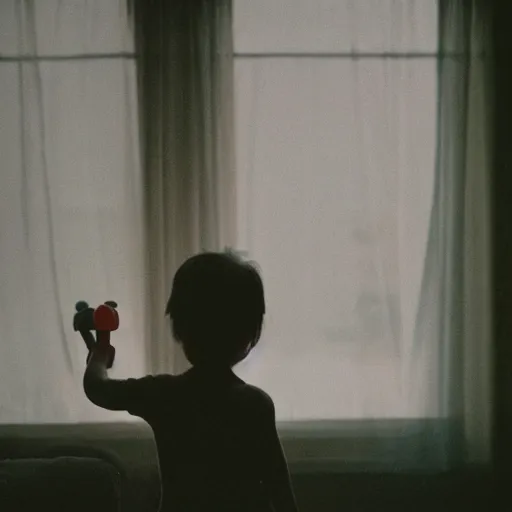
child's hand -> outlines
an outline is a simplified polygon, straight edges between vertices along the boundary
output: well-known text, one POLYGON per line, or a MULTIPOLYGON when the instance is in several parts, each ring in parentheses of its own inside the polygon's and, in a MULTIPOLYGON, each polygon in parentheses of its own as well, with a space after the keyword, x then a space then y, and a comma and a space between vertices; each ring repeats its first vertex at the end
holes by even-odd
POLYGON ((96 343, 93 349, 89 352, 87 360, 87 365, 92 359, 95 363, 105 365, 109 370, 112 366, 115 358, 115 349, 111 344, 96 343))

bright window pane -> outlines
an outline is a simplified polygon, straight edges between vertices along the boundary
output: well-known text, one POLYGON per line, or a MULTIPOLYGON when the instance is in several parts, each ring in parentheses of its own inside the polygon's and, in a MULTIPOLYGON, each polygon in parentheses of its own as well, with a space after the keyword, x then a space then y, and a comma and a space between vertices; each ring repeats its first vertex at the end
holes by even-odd
POLYGON ((127 0, 38 0, 34 2, 34 11, 27 10, 27 4, 21 0, 0 0, 0 53, 10 56, 22 54, 35 54, 49 56, 85 54, 103 54, 133 51, 133 36, 128 18, 127 0))
POLYGON ((241 53, 318 52, 419 52, 434 53, 437 48, 437 0, 252 0, 234 0, 234 31, 236 51, 241 53))
MULTIPOLYGON (((417 374, 415 369, 427 367, 426 357, 415 345, 415 322, 423 273, 434 182, 436 118, 436 57, 415 58, 292 58, 237 58, 235 62, 239 236, 239 246, 261 265, 267 293, 268 311, 263 339, 253 355, 238 368, 241 376, 269 391, 274 398, 280 420, 421 417, 430 414, 421 391, 435 375, 435 368, 417 374)), ((264 20, 270 24, 273 11, 268 7, 264 20)), ((312 51, 306 40, 300 51, 312 51)), ((360 21, 362 35, 370 28, 360 21)), ((326 35, 317 26, 317 40, 326 35)), ((278 41, 265 50, 277 51, 278 41)))
POLYGON ((73 304, 82 298, 95 305, 110 299, 119 301, 122 313, 118 339, 122 341, 123 364, 113 366, 113 377, 139 376, 145 372, 144 328, 144 285, 142 175, 140 164, 135 60, 120 58, 46 60, 15 60, 18 53, 41 54, 51 57, 80 53, 110 53, 128 49, 132 43, 124 45, 128 31, 125 1, 70 1, 46 0, 27 2, 5 0, 0 3, 0 53, 12 58, 0 63, 0 152, 2 159, 0 178, 0 265, 3 270, 0 291, 0 317, 4 342, 0 344, 0 372, 6 384, 0 390, 0 423, 43 423, 133 420, 132 416, 103 410, 90 403, 84 395, 81 381, 87 350, 72 326, 73 304))

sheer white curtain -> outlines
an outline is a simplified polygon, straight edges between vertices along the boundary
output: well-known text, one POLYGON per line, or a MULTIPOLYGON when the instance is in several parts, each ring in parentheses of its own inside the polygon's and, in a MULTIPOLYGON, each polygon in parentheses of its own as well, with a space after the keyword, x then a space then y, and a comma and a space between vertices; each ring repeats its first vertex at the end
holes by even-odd
MULTIPOLYGON (((335 419, 418 417, 435 413, 424 394, 432 385, 428 376, 411 368, 419 356, 414 339, 415 319, 422 282, 434 188, 436 147, 437 2, 337 2, 325 0, 314 6, 306 1, 255 2, 235 0, 237 109, 238 167, 241 177, 240 211, 246 205, 240 228, 241 243, 262 266, 268 294, 269 312, 260 353, 247 362, 246 373, 268 387, 276 397, 282 419, 330 418, 335 419)), ((430 366, 425 358, 417 365, 420 370, 430 366)))
POLYGON ((124 1, 3 0, 0 4, 0 273, 0 423, 34 423, 121 420, 129 415, 109 414, 88 403, 82 391, 82 377, 86 354, 84 343, 71 329, 75 300, 84 299, 94 304, 113 298, 120 303, 121 327, 115 336, 119 357, 114 376, 142 375, 145 370, 145 355, 143 343, 144 283, 141 178, 138 147, 136 79, 133 44, 124 1))
POLYGON ((269 304, 262 342, 253 355, 241 365, 238 373, 268 390, 275 399, 279 419, 284 421, 363 420, 377 429, 390 444, 386 456, 397 461, 410 432, 430 432, 433 446, 416 439, 414 457, 429 458, 429 446, 441 447, 439 461, 449 464, 452 451, 460 461, 465 438, 470 460, 484 462, 489 454, 489 349, 487 160, 488 146, 485 65, 474 41, 482 41, 485 19, 475 14, 478 5, 461 1, 323 0, 315 2, 291 0, 234 0, 234 17, 239 243, 262 267, 269 304), (384 429, 396 422, 396 430, 384 429))
POLYGON ((119 358, 113 372, 114 377, 139 376, 146 372, 181 371, 187 364, 171 339, 169 325, 164 312, 174 270, 186 257, 202 249, 217 250, 234 245, 235 217, 232 117, 233 96, 231 2, 134 2, 125 0, 61 1, 8 0, 0 3, 0 81, 2 89, 0 135, 1 170, 0 175, 0 262, 2 266, 0 294, 0 322, 3 338, 0 348, 0 423, 31 423, 120 420, 130 416, 102 411, 86 402, 80 383, 86 355, 82 341, 71 329, 75 301, 83 298, 94 304, 112 298, 120 304, 121 326, 114 338, 119 358))

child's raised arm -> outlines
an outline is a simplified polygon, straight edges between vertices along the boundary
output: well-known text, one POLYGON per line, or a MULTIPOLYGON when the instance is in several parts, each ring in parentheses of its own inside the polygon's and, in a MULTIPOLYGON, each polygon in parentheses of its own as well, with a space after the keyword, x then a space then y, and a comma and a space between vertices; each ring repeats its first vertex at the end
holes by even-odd
POLYGON ((127 411, 133 415, 145 418, 146 412, 156 397, 156 382, 159 378, 150 376, 137 379, 115 380, 108 377, 107 369, 110 356, 110 345, 104 346, 98 344, 92 352, 83 379, 83 385, 86 396, 93 403, 102 408, 114 411, 127 411))

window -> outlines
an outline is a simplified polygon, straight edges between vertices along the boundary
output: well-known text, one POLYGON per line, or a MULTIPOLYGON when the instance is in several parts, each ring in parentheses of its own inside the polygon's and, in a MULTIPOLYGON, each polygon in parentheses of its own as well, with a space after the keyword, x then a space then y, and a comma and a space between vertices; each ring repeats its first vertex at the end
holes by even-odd
POLYGON ((0 367, 4 384, 0 392, 0 423, 34 423, 120 420, 120 414, 106 412, 89 403, 83 392, 81 379, 86 355, 85 347, 72 328, 71 318, 75 301, 86 298, 93 305, 112 298, 122 303, 123 317, 118 337, 122 341, 123 363, 113 370, 114 376, 130 376, 144 373, 143 320, 144 280, 141 170, 139 157, 136 79, 133 39, 129 26, 125 0, 80 2, 4 0, 0 4, 0 152, 2 159, 0 178, 0 264, 2 271, 0 295, 3 341, 0 345, 0 367))
POLYGON ((264 335, 254 354, 238 368, 240 375, 268 390, 274 398, 280 421, 412 418, 423 418, 431 415, 421 387, 436 374, 414 344, 414 329, 422 280, 434 180, 436 133, 437 2, 382 0, 234 0, 234 19, 239 246, 261 265, 266 288, 268 308, 264 335))

